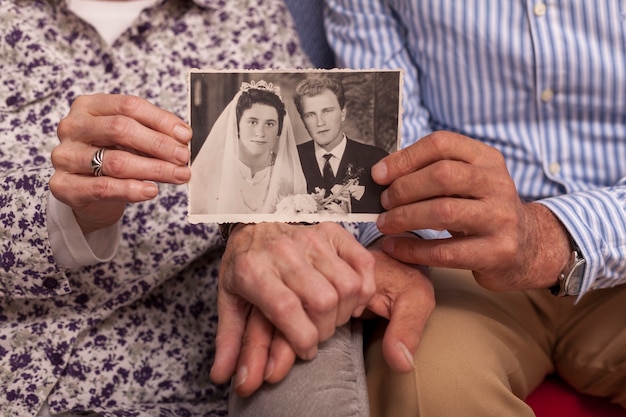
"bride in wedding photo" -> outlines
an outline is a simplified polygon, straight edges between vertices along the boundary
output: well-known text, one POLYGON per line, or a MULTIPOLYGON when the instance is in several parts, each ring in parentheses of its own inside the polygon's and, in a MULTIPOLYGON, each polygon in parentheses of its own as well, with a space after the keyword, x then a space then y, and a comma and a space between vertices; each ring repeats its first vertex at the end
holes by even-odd
POLYGON ((280 197, 293 194, 306 193, 306 181, 301 168, 292 126, 278 87, 265 81, 242 82, 240 89, 218 118, 191 165, 190 196, 189 206, 190 214, 240 214, 273 213, 280 197))

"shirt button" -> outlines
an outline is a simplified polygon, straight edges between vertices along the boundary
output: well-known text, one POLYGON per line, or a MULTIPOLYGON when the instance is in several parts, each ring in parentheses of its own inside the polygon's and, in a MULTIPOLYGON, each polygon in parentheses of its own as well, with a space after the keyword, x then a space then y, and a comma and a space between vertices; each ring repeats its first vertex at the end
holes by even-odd
POLYGON ((554 175, 558 175, 561 170, 560 164, 557 162, 551 162, 549 166, 549 172, 554 175))
POLYGON ((545 3, 541 2, 534 4, 533 10, 534 14, 538 17, 539 17, 543 16, 546 12, 547 8, 545 3))
POLYGON ((44 280, 43 285, 48 289, 53 289, 57 287, 58 285, 58 281, 54 278, 49 277, 44 280))
POLYGON ((543 90, 540 97, 543 102, 547 102, 551 101, 554 96, 554 92, 552 89, 548 88, 544 89, 546 90, 543 90))

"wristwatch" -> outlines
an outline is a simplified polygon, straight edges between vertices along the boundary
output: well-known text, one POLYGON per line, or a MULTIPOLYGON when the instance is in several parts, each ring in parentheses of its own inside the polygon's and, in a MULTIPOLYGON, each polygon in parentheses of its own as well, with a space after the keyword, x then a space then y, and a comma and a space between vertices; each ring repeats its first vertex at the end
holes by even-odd
POLYGON ((586 262, 579 249, 575 244, 570 259, 565 267, 559 276, 558 283, 551 287, 550 288, 551 293, 556 296, 569 296, 578 295, 580 292, 585 265, 586 262))

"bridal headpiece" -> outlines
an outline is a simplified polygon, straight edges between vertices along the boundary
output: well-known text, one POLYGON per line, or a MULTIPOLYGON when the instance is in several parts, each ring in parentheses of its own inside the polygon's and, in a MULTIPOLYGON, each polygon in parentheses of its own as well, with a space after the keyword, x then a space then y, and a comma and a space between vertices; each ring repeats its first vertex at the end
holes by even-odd
POLYGON ((274 86, 273 83, 263 80, 255 81, 253 80, 249 82, 242 82, 240 89, 241 92, 246 92, 251 89, 265 90, 273 93, 279 97, 282 102, 282 98, 280 94, 280 86, 274 86))

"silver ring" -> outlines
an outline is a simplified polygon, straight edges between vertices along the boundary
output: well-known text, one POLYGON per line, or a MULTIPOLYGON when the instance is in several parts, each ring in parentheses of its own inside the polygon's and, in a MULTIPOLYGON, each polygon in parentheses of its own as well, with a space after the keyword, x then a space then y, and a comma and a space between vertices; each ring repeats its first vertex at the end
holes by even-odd
POLYGON ((106 148, 99 148, 94 154, 91 161, 91 168, 94 176, 97 177, 103 176, 103 170, 102 172, 103 164, 103 156, 105 149, 106 148))

